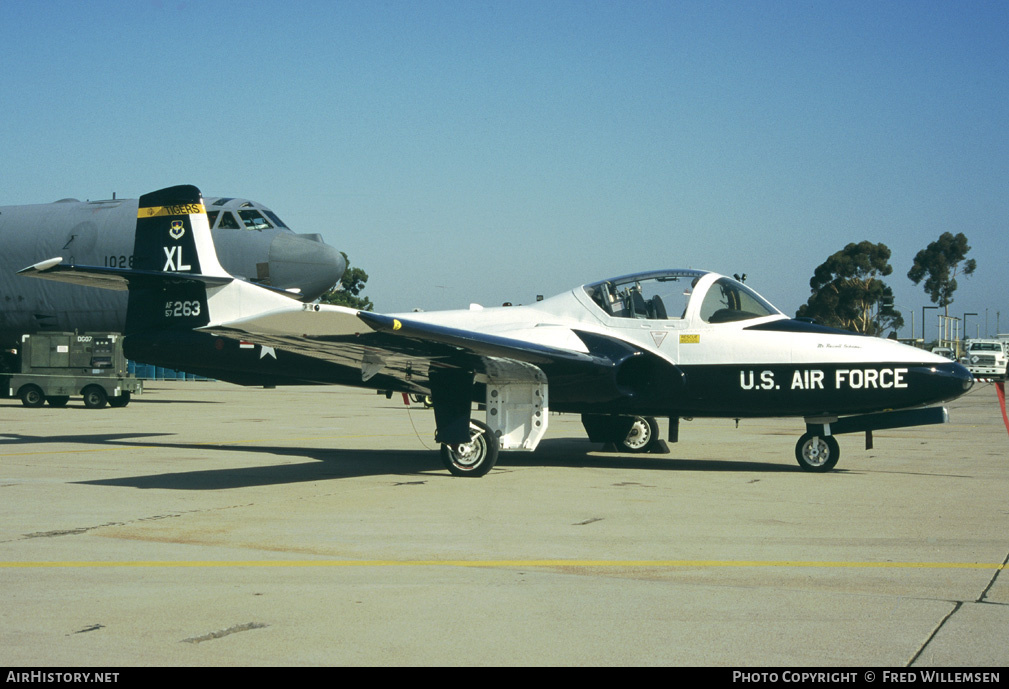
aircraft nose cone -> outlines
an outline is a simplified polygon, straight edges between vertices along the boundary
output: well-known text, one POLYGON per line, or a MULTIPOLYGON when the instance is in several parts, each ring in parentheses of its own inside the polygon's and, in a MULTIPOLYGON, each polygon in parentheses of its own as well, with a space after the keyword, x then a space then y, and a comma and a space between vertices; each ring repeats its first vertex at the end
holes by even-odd
POLYGON ((974 378, 968 369, 959 363, 951 362, 948 364, 942 364, 936 367, 935 372, 943 378, 944 382, 944 387, 949 390, 950 395, 949 399, 960 396, 970 390, 974 383, 974 378))
POLYGON ((341 278, 346 269, 346 261, 339 251, 323 243, 318 235, 298 235, 285 233, 278 236, 271 241, 269 252, 269 273, 271 286, 282 289, 300 288, 303 301, 311 301, 318 298, 333 287, 341 278))

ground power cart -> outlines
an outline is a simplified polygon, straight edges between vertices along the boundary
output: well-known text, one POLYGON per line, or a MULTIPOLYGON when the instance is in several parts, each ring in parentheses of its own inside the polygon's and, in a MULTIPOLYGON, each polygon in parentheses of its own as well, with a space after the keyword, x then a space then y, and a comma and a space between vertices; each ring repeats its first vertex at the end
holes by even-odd
POLYGON ((85 408, 125 407, 133 395, 142 393, 142 382, 128 373, 122 345, 122 335, 118 333, 90 333, 82 334, 61 332, 23 335, 15 360, 20 362, 20 372, 5 374, 9 380, 7 388, 10 397, 19 397, 25 407, 36 408, 46 403, 53 407, 65 407, 72 396, 82 395, 85 408))

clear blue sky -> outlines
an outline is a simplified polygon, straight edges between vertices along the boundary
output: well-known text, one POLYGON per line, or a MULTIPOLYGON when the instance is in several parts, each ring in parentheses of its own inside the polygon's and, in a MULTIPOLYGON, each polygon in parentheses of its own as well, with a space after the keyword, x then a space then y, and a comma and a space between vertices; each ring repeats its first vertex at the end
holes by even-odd
POLYGON ((627 1, 201 2, 189 0, 67 2, 0 0, 0 204, 36 203, 65 198, 133 197, 163 186, 191 182, 210 195, 246 196, 268 204, 298 232, 319 232, 371 275, 366 292, 381 311, 528 302, 595 279, 667 266, 747 273, 748 283, 789 314, 806 301, 814 267, 850 241, 884 242, 893 250, 891 283, 909 324, 912 309, 918 335, 927 295, 906 278, 915 253, 946 231, 966 233, 978 263, 976 276, 961 281, 951 313, 973 312, 968 331, 1009 327, 1009 2, 1000 1, 627 1))

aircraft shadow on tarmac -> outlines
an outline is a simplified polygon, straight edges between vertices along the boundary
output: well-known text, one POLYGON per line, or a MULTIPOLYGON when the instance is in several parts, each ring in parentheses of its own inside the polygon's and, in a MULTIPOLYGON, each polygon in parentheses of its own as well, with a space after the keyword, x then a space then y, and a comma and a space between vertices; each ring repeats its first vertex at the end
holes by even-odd
POLYGON ((222 400, 194 399, 196 398, 185 399, 179 398, 152 399, 149 392, 142 398, 135 398, 130 404, 140 406, 150 404, 169 404, 173 405, 182 404, 199 404, 212 405, 227 404, 227 402, 222 400))
MULTIPOLYGON (((165 434, 104 434, 92 436, 67 436, 63 438, 25 438, 16 442, 67 442, 100 445, 106 447, 159 448, 167 450, 195 450, 205 454, 208 464, 213 464, 217 453, 263 454, 289 458, 289 462, 269 465, 238 467, 234 466, 137 476, 79 481, 77 484, 177 490, 215 490, 372 476, 449 477, 437 453, 430 450, 391 450, 312 448, 283 446, 187 444, 136 440, 165 434)), ((581 439, 553 439, 543 442, 535 453, 502 453, 492 474, 520 467, 591 468, 620 470, 787 473, 802 471, 798 466, 731 460, 681 459, 665 455, 606 454, 595 452, 597 446, 581 439)))
POLYGON ((139 438, 161 437, 174 435, 170 433, 118 433, 87 435, 71 435, 59 436, 47 435, 41 436, 10 433, 0 433, 0 447, 11 445, 44 443, 51 444, 118 444, 118 441, 124 441, 139 438))

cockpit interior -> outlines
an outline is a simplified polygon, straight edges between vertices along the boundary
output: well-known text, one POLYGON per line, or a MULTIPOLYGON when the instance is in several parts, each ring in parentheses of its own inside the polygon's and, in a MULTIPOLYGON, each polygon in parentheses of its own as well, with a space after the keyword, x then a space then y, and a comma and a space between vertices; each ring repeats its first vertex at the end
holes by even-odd
POLYGON ((637 274, 586 285, 584 289, 598 306, 611 316, 619 318, 657 320, 681 319, 686 317, 693 300, 700 299, 698 315, 702 321, 713 324, 731 322, 782 314, 779 310, 743 284, 730 278, 720 277, 699 292, 695 289, 708 272, 693 270, 680 270, 637 274))
POLYGON ((251 201, 229 197, 208 199, 206 204, 208 220, 211 229, 228 229, 261 231, 276 228, 288 230, 290 229, 275 213, 262 205, 251 201))

